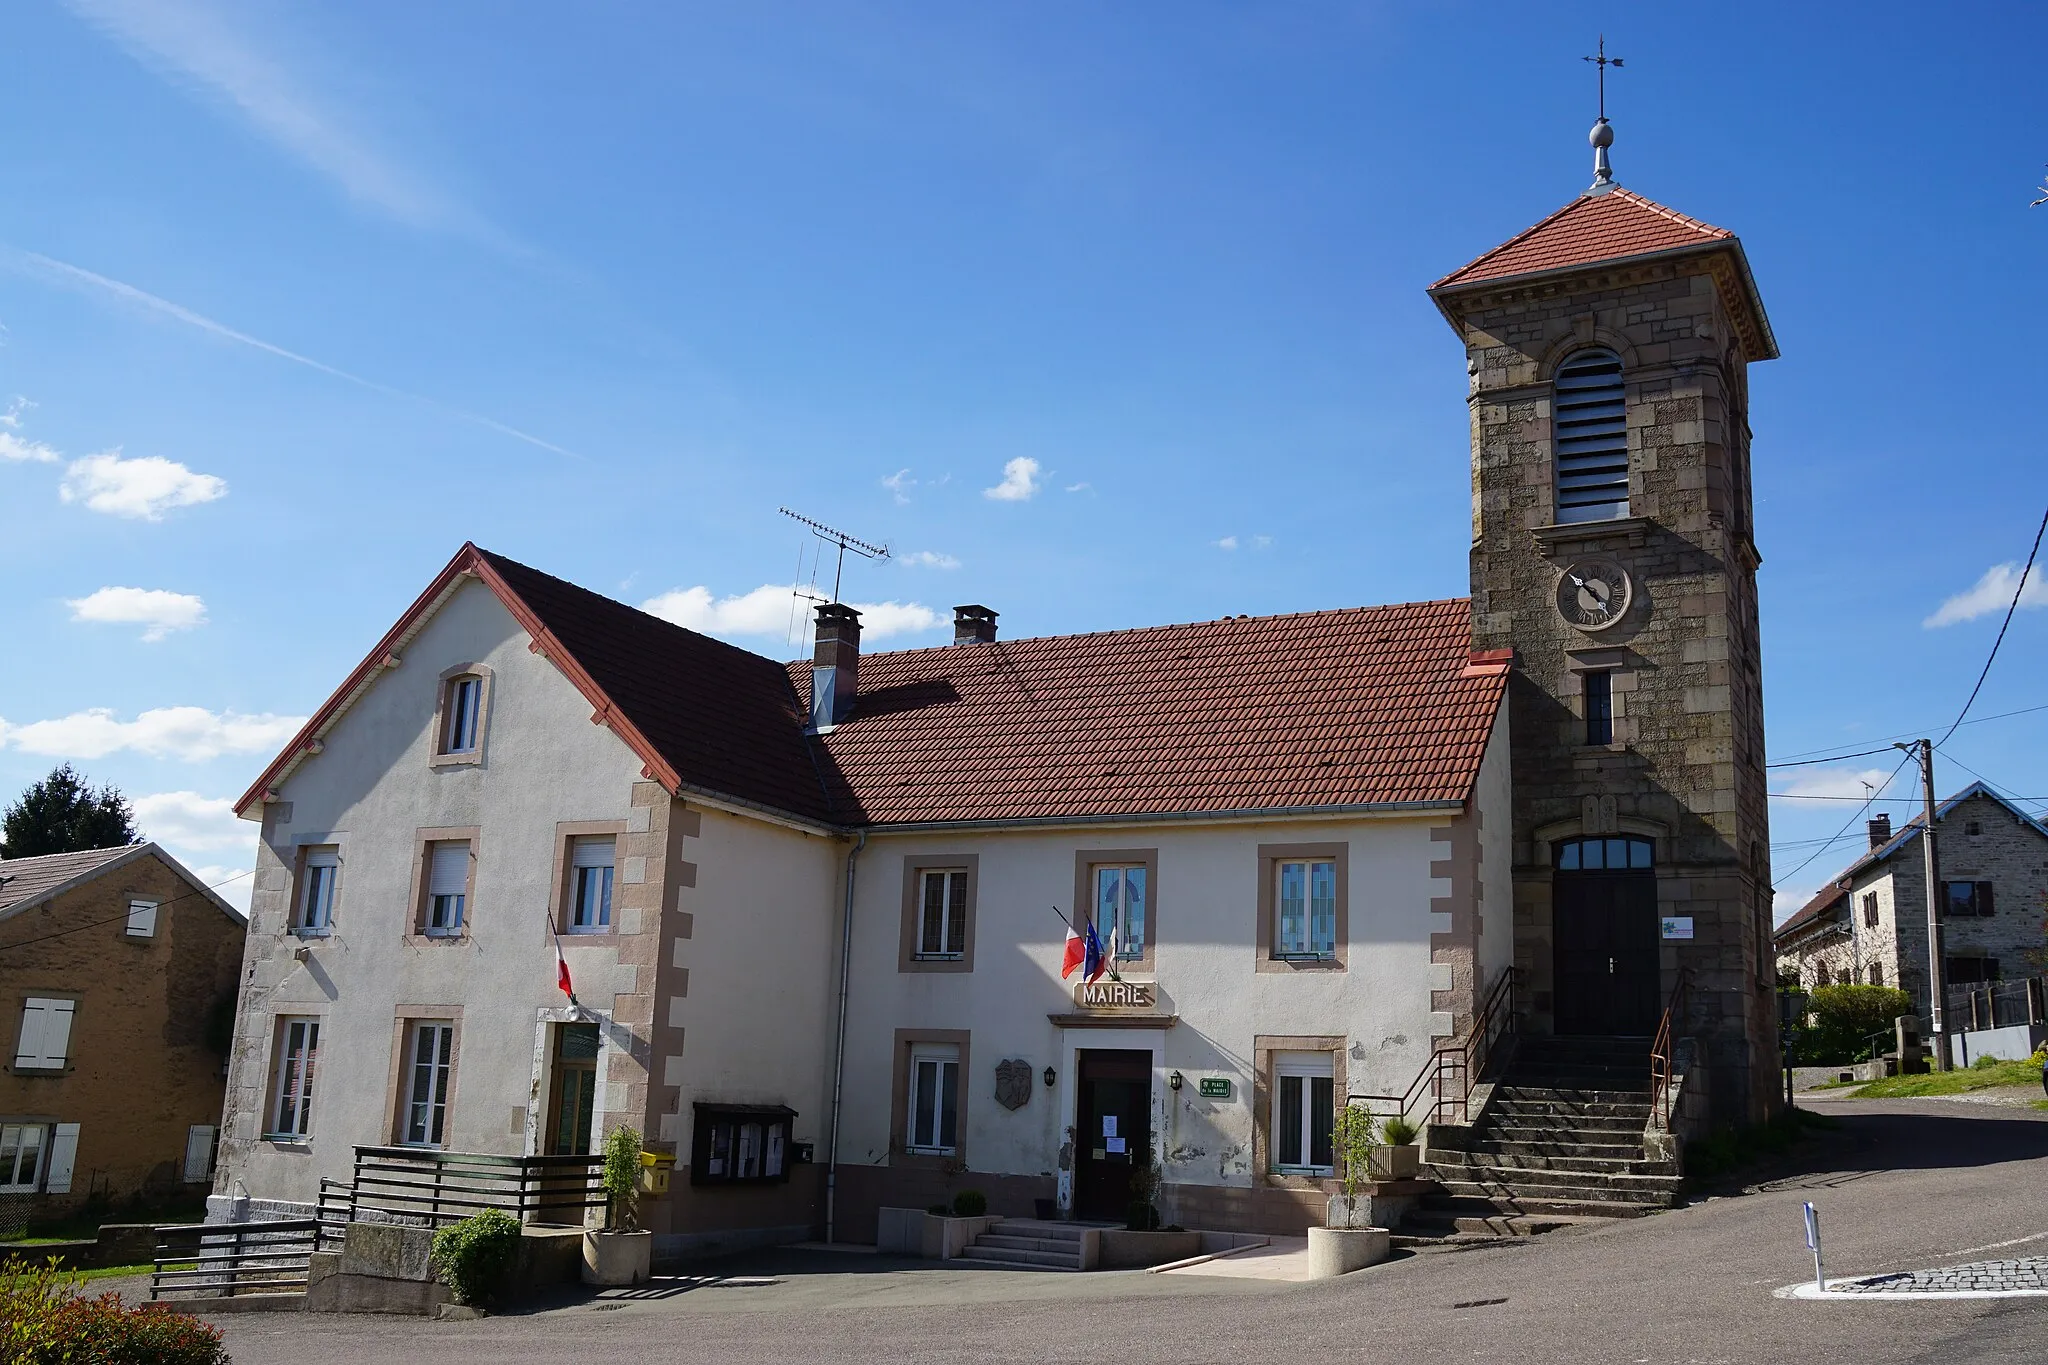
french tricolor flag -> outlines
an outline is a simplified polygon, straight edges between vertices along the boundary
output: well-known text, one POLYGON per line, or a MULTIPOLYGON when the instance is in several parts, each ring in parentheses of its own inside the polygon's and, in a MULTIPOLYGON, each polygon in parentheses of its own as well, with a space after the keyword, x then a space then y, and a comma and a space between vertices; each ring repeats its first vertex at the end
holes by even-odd
MULTIPOLYGON (((1061 973, 1062 980, 1070 977, 1076 969, 1084 966, 1087 958, 1087 942, 1069 921, 1067 927, 1061 973)), ((1090 933, 1092 938, 1093 929, 1091 924, 1090 933)))

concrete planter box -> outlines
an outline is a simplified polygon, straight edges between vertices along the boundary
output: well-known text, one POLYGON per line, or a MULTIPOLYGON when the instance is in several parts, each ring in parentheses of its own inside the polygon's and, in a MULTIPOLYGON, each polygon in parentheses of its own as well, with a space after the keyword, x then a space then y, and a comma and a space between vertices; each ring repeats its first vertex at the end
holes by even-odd
POLYGON ((623 1286, 644 1283, 650 1279, 653 1235, 649 1232, 611 1232, 591 1230, 582 1235, 583 1255, 582 1279, 584 1283, 597 1286, 623 1286))
POLYGON ((1420 1149, 1416 1144, 1397 1146, 1376 1145, 1370 1148, 1369 1165, 1370 1174, 1376 1180, 1406 1180, 1416 1178, 1419 1169, 1420 1149))
POLYGON ((1100 1234, 1098 1268, 1107 1269, 1148 1267, 1186 1259, 1203 1253, 1202 1233, 1190 1231, 1136 1231, 1125 1229, 1101 1229, 1100 1234))
POLYGON ((1384 1228, 1310 1228, 1307 1233, 1311 1278, 1334 1278, 1385 1260, 1390 1253, 1390 1231, 1384 1228))
POLYGON ((880 1252, 937 1260, 956 1259, 981 1235, 1003 1220, 998 1216, 956 1217, 936 1215, 915 1209, 885 1207, 879 1210, 877 1247, 880 1252))

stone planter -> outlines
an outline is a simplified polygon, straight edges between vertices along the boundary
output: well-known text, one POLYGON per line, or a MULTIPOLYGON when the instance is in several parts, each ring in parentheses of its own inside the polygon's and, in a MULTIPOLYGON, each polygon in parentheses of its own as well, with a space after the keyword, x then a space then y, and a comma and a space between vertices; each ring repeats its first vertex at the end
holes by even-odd
POLYGON ((1390 1231, 1384 1228, 1312 1228, 1308 1229, 1308 1247, 1311 1279, 1334 1278, 1385 1260, 1390 1253, 1390 1231))
POLYGON ((956 1217, 930 1214, 921 1210, 885 1207, 879 1210, 877 1246, 881 1252, 938 1260, 956 1259, 979 1237, 1002 1221, 999 1216, 956 1217))
POLYGON ((1374 1180, 1398 1180, 1415 1179, 1419 1169, 1420 1149, 1416 1144, 1397 1146, 1376 1145, 1370 1148, 1369 1169, 1374 1180))
POLYGON ((1325 1227, 1332 1229, 1369 1229, 1380 1225, 1374 1219, 1374 1197, 1370 1186, 1353 1200, 1340 1195, 1329 1199, 1326 1205, 1325 1227))
POLYGON ((1136 1268, 1163 1264, 1196 1256, 1202 1252, 1202 1233, 1190 1231, 1140 1231, 1104 1228, 1100 1233, 1098 1268, 1104 1269, 1136 1268))
POLYGON ((590 1230, 583 1233, 583 1283, 597 1286, 624 1286, 648 1282, 651 1271, 652 1232, 623 1232, 590 1230))

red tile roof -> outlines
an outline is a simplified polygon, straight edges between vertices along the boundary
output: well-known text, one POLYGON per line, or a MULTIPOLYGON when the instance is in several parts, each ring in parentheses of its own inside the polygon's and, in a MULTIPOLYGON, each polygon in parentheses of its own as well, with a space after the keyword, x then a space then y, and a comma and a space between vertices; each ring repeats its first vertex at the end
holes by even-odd
POLYGON ((1543 220, 1432 285, 1431 292, 1515 276, 1560 270, 1691 246, 1703 246, 1735 239, 1733 233, 1689 217, 1627 190, 1618 188, 1602 195, 1582 195, 1543 220))
MULTIPOLYGON (((1507 683, 1506 661, 1472 662, 1468 600, 1458 599, 865 655, 853 717, 822 739, 832 799, 843 820, 867 824, 1021 820, 1463 801, 1471 792, 1507 683)), ((808 664, 791 670, 804 686, 808 664)))
POLYGON ((245 814, 267 798, 469 572, 489 586, 552 661, 672 793, 704 792, 830 827, 1456 803, 1469 797, 1506 687, 1510 657, 1472 654, 1465 599, 863 655, 853 715, 826 736, 806 733, 809 663, 782 664, 688 630, 503 557, 466 545, 237 804, 245 814))

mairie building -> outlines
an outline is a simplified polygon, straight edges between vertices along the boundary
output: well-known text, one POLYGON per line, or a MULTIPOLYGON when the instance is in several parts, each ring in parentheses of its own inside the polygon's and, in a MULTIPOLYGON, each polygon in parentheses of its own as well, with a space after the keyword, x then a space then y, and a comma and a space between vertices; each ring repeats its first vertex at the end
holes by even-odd
POLYGON ((1591 191, 1431 287, 1470 375, 1472 525, 1469 597, 1008 640, 987 606, 960 606, 950 646, 864 653, 856 610, 818 607, 813 657, 789 665, 707 638, 499 555, 465 544, 240 801, 262 833, 215 1192, 217 1217, 302 1211, 353 1179, 359 1149, 531 1156, 587 1152, 628 1124, 675 1175, 640 1211, 661 1255, 785 1240, 873 1241, 881 1208, 922 1208, 975 1188, 998 1214, 1121 1220, 1135 1170, 1156 1170, 1162 1212, 1188 1227, 1295 1232, 1321 1220, 1337 1174, 1331 1116, 1346 1100, 1417 1120, 1444 1195, 1514 1212, 1670 1201, 1688 1132, 1769 1115, 1776 1054, 1746 368, 1776 348, 1737 238, 1616 186, 1604 172, 1591 191), (1533 1168, 1506 1138, 1545 1085, 1616 1090, 1642 1122, 1574 1171, 1533 1168), (1060 973, 1070 924, 1108 945, 1108 968, 1092 984, 1060 973))

